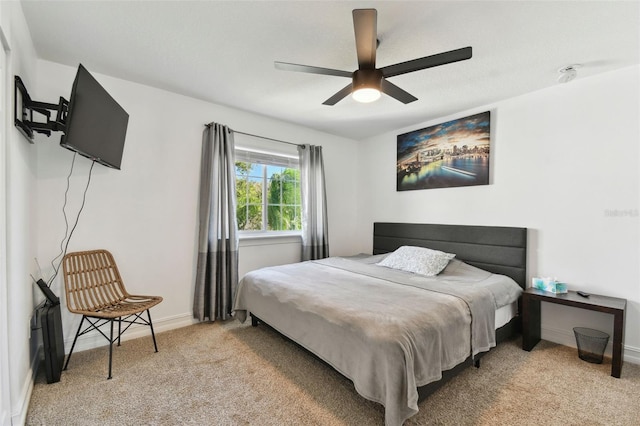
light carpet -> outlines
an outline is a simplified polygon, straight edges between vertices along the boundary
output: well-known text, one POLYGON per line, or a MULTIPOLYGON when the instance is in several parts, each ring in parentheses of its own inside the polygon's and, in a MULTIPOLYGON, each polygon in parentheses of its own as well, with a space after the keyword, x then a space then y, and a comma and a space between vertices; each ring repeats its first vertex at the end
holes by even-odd
MULTIPOLYGON (((103 347, 73 354, 68 370, 63 372, 60 383, 48 384, 42 367, 34 386, 26 421, 30 425, 384 425, 384 411, 381 405, 368 401, 357 394, 351 382, 320 360, 265 326, 254 327, 232 321, 200 324, 157 334, 159 353, 154 353, 151 337, 124 341, 121 347, 114 347, 113 378, 107 381, 108 347, 103 347)), ((522 351, 519 338, 500 345, 483 358, 480 368, 470 367, 419 405, 419 413, 406 421, 410 425, 640 425, 640 366, 624 363, 620 380, 610 376, 610 360, 600 365, 587 363, 578 358, 576 349, 541 341, 531 352, 522 351)))

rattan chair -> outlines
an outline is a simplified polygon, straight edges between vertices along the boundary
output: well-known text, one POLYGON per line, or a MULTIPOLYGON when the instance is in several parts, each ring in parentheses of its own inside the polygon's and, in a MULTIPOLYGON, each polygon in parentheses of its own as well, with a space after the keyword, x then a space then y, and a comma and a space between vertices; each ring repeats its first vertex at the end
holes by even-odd
POLYGON ((109 356, 108 379, 111 379, 113 344, 116 340, 119 347, 121 335, 133 324, 148 325, 151 330, 155 351, 158 352, 157 346, 149 309, 163 301, 162 297, 152 296, 131 295, 126 291, 112 254, 106 250, 93 250, 66 254, 63 259, 63 267, 67 307, 70 312, 83 315, 63 370, 66 370, 78 337, 96 329, 109 341, 109 356), (110 332, 109 336, 99 328, 105 324, 110 324, 110 332), (114 321, 118 321, 118 330, 117 335, 114 339, 114 321), (84 330, 82 327, 85 320, 89 323, 84 330), (141 316, 146 310, 148 320, 141 316), (128 325, 122 330, 123 321, 128 325))

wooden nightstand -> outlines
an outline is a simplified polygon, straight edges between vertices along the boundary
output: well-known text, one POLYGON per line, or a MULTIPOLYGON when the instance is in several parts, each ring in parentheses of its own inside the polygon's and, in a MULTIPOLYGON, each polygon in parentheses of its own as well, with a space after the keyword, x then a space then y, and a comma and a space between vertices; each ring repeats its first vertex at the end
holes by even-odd
POLYGON ((531 351, 540 340, 541 332, 540 322, 541 318, 540 301, 571 306, 584 309, 608 313, 614 315, 614 326, 612 354, 612 363, 611 376, 619 378, 621 373, 624 326, 624 318, 627 300, 624 299, 592 294, 588 298, 580 296, 574 291, 562 294, 556 294, 528 287, 523 294, 522 300, 523 332, 523 341, 522 346, 524 350, 531 351))

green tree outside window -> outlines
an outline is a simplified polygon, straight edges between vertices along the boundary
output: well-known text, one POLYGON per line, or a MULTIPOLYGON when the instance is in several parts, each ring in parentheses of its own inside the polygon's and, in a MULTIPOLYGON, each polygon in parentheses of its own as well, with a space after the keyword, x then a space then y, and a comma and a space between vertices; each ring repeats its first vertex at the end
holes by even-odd
POLYGON ((301 229, 301 205, 300 182, 300 171, 297 169, 244 162, 236 162, 236 187, 238 228, 242 231, 289 231, 301 229))

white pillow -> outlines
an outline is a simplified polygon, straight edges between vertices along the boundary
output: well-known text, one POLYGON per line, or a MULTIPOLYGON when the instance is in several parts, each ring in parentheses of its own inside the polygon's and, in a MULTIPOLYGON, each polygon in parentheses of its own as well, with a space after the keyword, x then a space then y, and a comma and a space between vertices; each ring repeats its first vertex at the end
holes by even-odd
POLYGON ((401 246, 377 264, 382 266, 428 276, 434 276, 438 274, 448 265, 449 261, 455 257, 455 254, 446 253, 444 252, 421 247, 409 246, 401 246))

